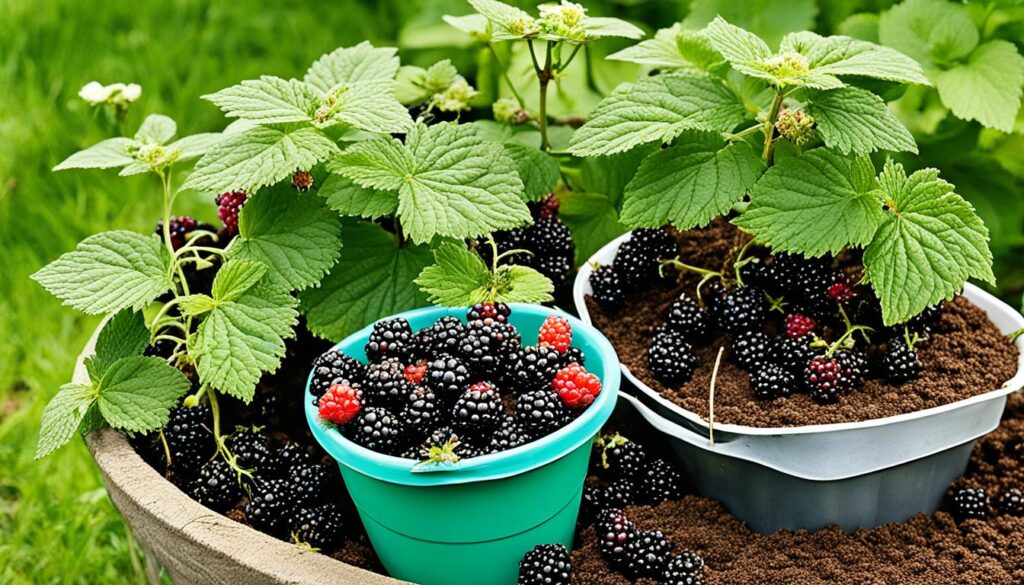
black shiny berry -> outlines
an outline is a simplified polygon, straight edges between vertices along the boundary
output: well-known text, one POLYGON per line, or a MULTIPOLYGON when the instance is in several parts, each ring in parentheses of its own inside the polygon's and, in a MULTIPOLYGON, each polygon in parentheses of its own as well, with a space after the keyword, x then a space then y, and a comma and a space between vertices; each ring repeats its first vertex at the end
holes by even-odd
POLYGON ((988 511, 989 499, 984 489, 961 488, 954 490, 952 497, 952 512, 958 522, 970 519, 984 519, 988 517, 988 511))
POLYGON ((671 558, 665 568, 661 581, 665 585, 703 585, 704 560, 692 551, 685 551, 671 558))
POLYGON ((488 445, 488 451, 494 453, 503 451, 521 446, 527 442, 527 438, 525 433, 512 416, 504 416, 499 427, 493 434, 488 445))
POLYGON ((569 414, 565 405, 554 390, 547 388, 525 392, 517 398, 515 409, 515 419, 530 439, 537 439, 547 435, 562 427, 568 422, 569 414))
POLYGON ((342 539, 344 524, 344 516, 338 507, 332 503, 322 503, 299 508, 295 511, 288 524, 289 531, 293 534, 296 539, 322 551, 327 552, 336 547, 342 539))
POLYGON ((223 460, 218 458, 204 463, 200 468, 197 476, 190 485, 189 492, 193 499, 214 511, 221 512, 229 510, 241 497, 242 491, 237 472, 223 460))
POLYGON ((266 472, 275 477, 287 477, 293 468, 310 462, 310 458, 309 451, 303 446, 297 443, 286 443, 271 456, 266 472))
POLYGON ((549 387, 554 379, 557 372, 568 364, 563 364, 562 354, 550 346, 525 346, 517 354, 517 358, 512 373, 513 390, 517 393, 549 387))
POLYGON ((916 351, 909 345, 903 337, 896 337, 890 341, 882 360, 883 373, 889 382, 895 384, 900 384, 916 378, 918 375, 920 366, 916 351))
POLYGON ((506 323, 483 321, 471 321, 467 326, 467 331, 460 348, 460 355, 469 369, 478 375, 499 379, 509 371, 521 345, 521 338, 514 326, 506 323))
POLYGON ((601 495, 601 500, 604 505, 616 508, 623 508, 640 503, 641 499, 641 495, 640 490, 637 484, 633 479, 625 477, 621 477, 607 484, 604 488, 601 495))
POLYGON ((542 256, 534 259, 532 264, 535 269, 550 280, 555 287, 562 287, 570 282, 573 270, 573 255, 563 254, 562 255, 546 256, 542 256))
POLYGON ((429 389, 443 400, 450 404, 454 402, 468 387, 470 375, 469 370, 460 358, 449 356, 441 356, 427 363, 427 369, 422 382, 423 387, 429 389))
POLYGON ((855 349, 841 349, 836 351, 833 355, 842 367, 843 378, 845 379, 848 385, 848 389, 852 389, 862 384, 864 378, 868 371, 868 360, 866 354, 862 351, 855 349))
POLYGON ((751 371, 758 369, 767 363, 768 357, 772 344, 771 340, 764 332, 757 330, 740 332, 733 337, 731 345, 731 359, 742 368, 751 371))
POLYGON ((402 452, 409 441, 404 426, 396 416, 386 409, 379 407, 367 407, 360 412, 356 419, 346 426, 346 431, 352 441, 371 450, 385 454, 396 455, 402 452))
POLYGON ((292 497, 292 488, 289 482, 283 479, 265 479, 257 482, 252 491, 252 497, 245 507, 245 514, 247 522, 256 529, 272 535, 280 535, 287 522, 287 517, 294 505, 294 501, 292 497))
POLYGON ((683 497, 683 477, 673 466, 663 459, 655 459, 647 464, 643 470, 640 482, 640 489, 643 500, 648 504, 655 505, 664 501, 679 499, 683 497))
POLYGON ((589 280, 592 291, 592 297, 605 312, 614 313, 620 310, 625 302, 625 289, 621 278, 612 265, 604 265, 592 272, 589 280))
POLYGON ((487 435, 495 430, 502 421, 502 403, 500 394, 494 386, 486 382, 480 382, 471 386, 462 396, 458 398, 452 410, 451 419, 453 428, 458 432, 479 437, 487 435))
POLYGON ((443 404, 432 391, 426 388, 414 386, 407 395, 405 406, 399 415, 408 431, 416 433, 420 436, 425 436, 433 429, 447 421, 447 412, 443 404))
POLYGON ((191 408, 180 406, 171 409, 168 422, 164 429, 164 434, 170 454, 171 470, 185 478, 193 476, 205 462, 209 461, 215 451, 212 429, 212 412, 208 406, 198 406, 191 408))
POLYGON ((793 393, 797 385, 797 379, 793 374, 776 364, 767 364, 757 369, 750 374, 750 384, 755 397, 759 399, 766 400, 787 396, 793 393))
POLYGON ((767 319, 768 303, 764 293, 759 289, 748 287, 738 287, 726 293, 724 297, 716 304, 714 309, 719 326, 726 332, 733 334, 760 329, 767 319))
POLYGON ((271 457, 269 446, 269 437, 262 431, 242 430, 236 432, 229 437, 226 442, 228 449, 236 458, 236 462, 239 467, 249 470, 263 471, 268 467, 271 457))
POLYGON ((412 342, 414 358, 430 360, 441 355, 457 355, 465 332, 465 325, 456 317, 447 316, 437 320, 434 324, 415 333, 412 342))
POLYGON ((598 548, 605 561, 614 568, 624 568, 627 563, 626 549, 636 536, 637 532, 634 525, 619 508, 607 508, 599 512, 595 525, 595 530, 598 536, 598 548))
POLYGON ((1024 493, 1018 489, 1008 489, 999 494, 995 501, 995 507, 1000 513, 1005 514, 1019 516, 1024 515, 1024 493))
POLYGON ((672 303, 669 310, 666 326, 670 329, 677 331, 690 343, 698 344, 706 340, 709 330, 709 321, 707 313, 702 309, 691 299, 687 297, 681 297, 672 303))
POLYGON ((779 366, 799 379, 803 374, 807 364, 817 353, 810 345, 813 339, 809 334, 798 338, 782 337, 775 339, 770 349, 768 358, 770 362, 779 366))
POLYGON ((412 330, 407 320, 403 318, 394 318, 378 321, 374 325, 365 348, 366 356, 371 363, 379 362, 385 359, 394 358, 404 361, 410 357, 412 349, 412 330))
POLYGON ((352 384, 362 384, 366 373, 366 366, 360 362, 336 350, 331 350, 317 357, 313 364, 313 374, 310 391, 315 400, 326 393, 332 383, 339 379, 344 380, 352 384))
POLYGON ((517 585, 571 585, 571 560, 568 552, 562 544, 543 544, 536 546, 530 551, 525 554, 519 565, 519 571, 517 585))
POLYGON ((366 405, 374 406, 393 407, 397 410, 405 406, 406 397, 411 393, 414 387, 405 377, 405 369, 401 361, 396 358, 389 358, 377 363, 371 363, 367 368, 365 381, 362 388, 363 398, 366 405))
POLYGON ((504 303, 491 303, 478 303, 472 306, 467 312, 467 321, 473 321, 489 319, 501 322, 506 322, 511 313, 510 307, 504 303))
POLYGON ((658 577, 663 573, 668 563, 671 553, 671 548, 663 533, 656 530, 638 531, 626 547, 626 573, 635 577, 658 577))
POLYGON ((321 500, 326 496, 331 477, 330 472, 324 464, 317 463, 295 466, 289 473, 288 480, 292 490, 292 497, 295 504, 300 505, 321 500))
POLYGON ((663 230, 642 228, 633 231, 629 239, 620 245, 613 265, 621 277, 626 290, 636 290, 651 280, 658 277, 660 260, 672 258, 678 255, 678 244, 672 236, 663 230))
POLYGON ((616 477, 637 478, 647 463, 647 452, 640 444, 630 441, 610 446, 604 450, 604 457, 612 475, 616 477))
POLYGON ((662 328, 656 334, 647 352, 647 362, 652 375, 662 384, 673 386, 681 384, 689 380, 692 376, 696 367, 697 360, 693 348, 679 332, 662 328))

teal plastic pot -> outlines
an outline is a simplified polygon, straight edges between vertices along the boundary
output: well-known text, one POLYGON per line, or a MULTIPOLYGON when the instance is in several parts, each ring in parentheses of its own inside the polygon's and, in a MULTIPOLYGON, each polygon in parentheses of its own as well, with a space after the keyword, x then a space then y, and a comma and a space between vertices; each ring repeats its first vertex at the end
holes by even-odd
MULTIPOLYGON (((379 454, 355 444, 319 420, 306 383, 306 415, 314 437, 336 461, 372 543, 385 568, 393 577, 425 585, 515 585, 520 558, 536 544, 559 543, 571 547, 592 440, 614 409, 620 380, 619 364, 613 348, 600 332, 575 318, 541 306, 513 304, 510 320, 526 340, 533 340, 547 315, 557 313, 569 320, 573 330, 573 345, 584 352, 587 369, 600 377, 604 389, 579 418, 551 435, 517 448, 426 470, 414 468, 416 461, 379 454)), ((465 320, 466 309, 425 308, 396 315, 407 319, 415 331, 449 315, 465 320)), ((373 326, 369 326, 340 342, 335 349, 365 362, 364 347, 373 326)))

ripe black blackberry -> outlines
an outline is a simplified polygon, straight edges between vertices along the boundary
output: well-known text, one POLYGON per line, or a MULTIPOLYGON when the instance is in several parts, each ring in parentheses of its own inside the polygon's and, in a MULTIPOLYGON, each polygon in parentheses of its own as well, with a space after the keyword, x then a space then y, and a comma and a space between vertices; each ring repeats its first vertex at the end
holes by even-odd
POLYGON ((453 428, 458 432, 479 437, 488 435, 495 430, 502 421, 502 401, 499 392, 490 384, 486 382, 480 382, 471 386, 456 402, 452 410, 451 418, 453 428))
POLYGON ((750 382, 755 398, 767 400, 791 395, 797 386, 797 380, 795 376, 781 366, 774 364, 766 364, 755 370, 750 374, 750 382))
POLYGON ((602 556, 610 566, 621 569, 625 567, 627 563, 626 549, 636 536, 637 532, 635 527, 619 508, 606 508, 599 513, 595 525, 595 530, 598 536, 598 547, 602 556))
POLYGON ((577 347, 569 347, 566 351, 561 354, 561 364, 563 368, 574 363, 584 366, 586 361, 585 355, 581 349, 577 347))
POLYGON ((689 380, 692 376, 696 367, 697 360, 693 348, 679 332, 660 327, 647 351, 647 360, 649 369, 656 379, 663 384, 673 386, 681 384, 689 380))
POLYGON ((339 508, 334 503, 325 503, 307 507, 297 508, 288 522, 289 530, 299 542, 304 542, 315 548, 328 553, 340 543, 343 535, 344 521, 344 516, 339 508))
POLYGON ((452 355, 457 354, 465 331, 463 323, 457 317, 447 316, 437 320, 434 324, 415 333, 413 337, 413 356, 418 359, 430 359, 443 354, 452 355))
POLYGON ((402 408, 407 397, 415 387, 406 378, 402 362, 396 358, 389 358, 377 363, 371 363, 367 368, 365 381, 361 391, 366 405, 402 408))
POLYGON ((565 424, 568 420, 569 414, 565 405, 554 390, 547 388, 524 392, 516 399, 515 418, 530 439, 537 439, 553 432, 565 424))
POLYGON ((426 436, 431 430, 444 423, 447 417, 441 401, 437 398, 433 391, 423 387, 413 387, 407 396, 405 406, 401 412, 399 417, 403 422, 408 431, 414 432, 419 436, 426 436))
POLYGON ((807 335, 797 338, 782 337, 775 339, 769 351, 769 361, 779 366, 795 377, 801 378, 808 362, 818 353, 810 345, 813 340, 811 336, 807 335))
POLYGON ((178 475, 185 478, 193 476, 204 462, 209 461, 215 450, 212 432, 212 412, 208 406, 198 406, 191 408, 179 406, 171 409, 168 422, 164 429, 164 434, 170 453, 171 469, 178 475))
POLYGON ((558 371, 563 367, 562 354, 550 346, 525 346, 519 351, 512 372, 513 390, 517 393, 549 387, 558 371))
POLYGON ((398 418, 385 408, 377 407, 367 407, 360 412, 356 419, 347 425, 346 431, 352 441, 371 450, 385 454, 396 455, 402 452, 407 443, 404 426, 398 418))
MULTIPOLYGON (((187 216, 179 216, 170 219, 169 227, 169 231, 172 247, 176 250, 185 245, 189 233, 197 228, 198 224, 194 218, 187 216)), ((161 219, 156 226, 155 233, 163 238, 163 222, 161 219)))
POLYGON ((241 430, 234 433, 225 441, 229 450, 236 458, 236 462, 239 467, 249 470, 263 471, 268 467, 271 456, 269 448, 269 437, 264 432, 249 430, 241 430))
POLYGON ((267 466, 267 473, 275 477, 287 477, 293 468, 310 462, 310 458, 308 450, 298 443, 287 443, 277 450, 271 457, 267 466))
POLYGON ((558 256, 571 256, 574 251, 574 246, 570 229, 556 216, 538 220, 524 230, 523 237, 521 243, 522 247, 534 253, 535 257, 558 256))
POLYGON ((678 255, 678 242, 669 234, 663 230, 642 228, 633 231, 629 239, 620 246, 616 255, 613 265, 621 277, 626 290, 637 290, 649 280, 657 277, 659 273, 659 264, 661 260, 673 258, 678 255))
POLYGON ((237 472, 222 459, 218 458, 206 462, 200 467, 198 475, 190 484, 189 491, 192 498, 214 511, 221 512, 229 510, 242 496, 242 491, 237 472))
POLYGON ((427 368, 423 381, 423 387, 433 392, 444 401, 452 403, 464 392, 468 385, 470 376, 469 370, 460 358, 449 356, 440 356, 427 364, 427 368))
POLYGON ((929 333, 941 314, 945 303, 940 301, 938 304, 927 307, 920 313, 907 321, 906 326, 911 333, 916 333, 923 335, 929 333))
POLYGON ((564 254, 563 255, 543 256, 534 259, 532 265, 536 270, 549 279, 556 288, 568 284, 571 279, 573 268, 573 255, 564 254))
POLYGON ((808 258, 794 254, 780 253, 773 255, 771 263, 773 269, 772 274, 777 278, 775 285, 779 290, 806 297, 808 293, 813 294, 825 294, 829 286, 835 282, 835 273, 831 268, 831 257, 808 258))
POLYGON ((813 399, 820 404, 827 404, 836 402, 841 394, 850 387, 850 382, 843 376, 843 367, 835 357, 829 357, 822 355, 811 359, 805 368, 803 381, 806 387, 810 392, 813 399))
POLYGON ((989 499, 984 489, 958 488, 953 491, 952 498, 952 512, 957 521, 962 521, 970 519, 984 519, 988 517, 988 511, 989 499))
POLYGON ((631 505, 638 504, 641 500, 641 492, 639 487, 633 479, 625 477, 621 477, 607 484, 602 491, 601 496, 601 500, 603 505, 621 509, 631 505))
POLYGON ((703 282, 697 286, 698 299, 709 313, 709 317, 714 317, 716 321, 718 308, 727 291, 726 290, 720 279, 713 279, 703 282))
POLYGON ((480 376, 501 377, 509 370, 521 344, 521 338, 514 326, 506 323, 479 320, 470 322, 467 326, 467 332, 462 341, 460 352, 462 358, 469 369, 480 376))
POLYGON ((536 546, 530 551, 525 554, 519 565, 519 571, 517 585, 571 585, 571 560, 568 552, 562 544, 542 544, 536 546))
POLYGON ((625 303, 625 292, 623 283, 620 276, 611 264, 602 266, 591 273, 589 280, 592 291, 592 297, 605 312, 613 313, 619 311, 625 303))
POLYGON ((317 357, 313 364, 313 376, 310 391, 316 399, 325 394, 335 380, 341 379, 355 385, 361 385, 365 378, 367 366, 337 350, 331 350, 317 357))
POLYGON ((292 492, 292 499, 296 505, 302 505, 323 499, 327 494, 331 477, 329 469, 322 463, 312 463, 294 467, 290 472, 288 479, 292 492))
POLYGON ((180 343, 165 338, 156 340, 150 345, 145 348, 143 355, 149 357, 159 357, 166 360, 170 359, 174 354, 180 343))
POLYGON ((767 319, 768 303, 762 290, 747 286, 736 288, 726 293, 724 297, 715 305, 714 311, 720 328, 729 333, 733 334, 760 329, 767 319))
POLYGON ((1018 489, 1010 489, 1002 492, 996 499, 995 506, 998 511, 1003 514, 1019 516, 1024 515, 1024 493, 1018 489))
POLYGON ((256 529, 275 536, 280 535, 287 522, 287 517, 294 505, 294 501, 292 497, 292 488, 288 481, 283 479, 266 479, 257 482, 252 492, 252 497, 245 507, 245 514, 247 522, 256 529))
POLYGON ((595 519, 598 513, 605 507, 602 500, 602 495, 603 489, 594 484, 584 484, 582 492, 580 514, 582 518, 579 519, 581 523, 586 523, 595 519))
POLYGON ((488 303, 478 303, 472 306, 467 312, 467 321, 473 321, 489 319, 501 322, 506 322, 511 313, 510 307, 504 303, 488 303))
POLYGON ((634 577, 648 577, 657 578, 663 573, 668 563, 671 553, 671 548, 663 533, 656 530, 638 531, 626 547, 626 563, 625 572, 634 577))
POLYGON ((647 452, 640 444, 630 441, 626 442, 608 447, 604 450, 604 457, 613 476, 618 477, 635 478, 639 476, 647 461, 647 452))
POLYGON ((765 365, 772 345, 771 339, 764 333, 758 330, 749 330, 734 335, 731 345, 731 358, 740 367, 749 371, 754 371, 765 365))
POLYGON ((864 378, 868 371, 868 360, 865 353, 856 349, 841 349, 836 351, 833 355, 842 367, 842 373, 847 385, 847 389, 852 389, 862 384, 864 378))
POLYGON ((668 563, 662 576, 661 581, 664 585, 703 585, 704 581, 703 577, 704 561, 702 558, 691 551, 687 550, 671 558, 668 563))
POLYGON ((390 358, 396 358, 400 360, 405 360, 409 358, 412 350, 412 330, 407 320, 403 318, 393 318, 379 321, 373 326, 368 342, 365 347, 366 356, 372 364, 390 358))
POLYGON ((527 439, 523 431, 513 417, 509 416, 504 416, 499 427, 493 434, 488 445, 488 452, 495 453, 518 447, 526 443, 527 439))
POLYGON ((884 375, 889 382, 895 384, 901 384, 917 377, 919 372, 920 365, 915 351, 901 335, 889 341, 886 351, 882 359, 882 366, 884 375))
POLYGON ((673 466, 663 459, 658 458, 648 463, 642 473, 642 478, 640 482, 640 489, 643 500, 652 506, 667 500, 673 500, 682 498, 683 477, 673 466))
POLYGON ((709 331, 708 316, 693 300, 684 296, 673 302, 669 309, 667 327, 680 333, 690 343, 699 344, 706 339, 709 331))

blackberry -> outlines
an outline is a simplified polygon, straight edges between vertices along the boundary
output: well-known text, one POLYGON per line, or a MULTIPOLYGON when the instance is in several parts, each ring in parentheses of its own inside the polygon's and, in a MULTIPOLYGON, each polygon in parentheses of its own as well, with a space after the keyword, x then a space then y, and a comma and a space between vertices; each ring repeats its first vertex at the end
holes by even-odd
POLYGON ((638 504, 640 500, 640 490, 635 482, 631 478, 622 477, 611 482, 604 487, 601 496, 601 500, 604 505, 619 508, 624 508, 628 506, 638 504))
POLYGON ((320 500, 328 495, 328 489, 331 477, 326 465, 319 463, 313 463, 293 467, 289 474, 288 479, 292 492, 291 497, 296 505, 302 505, 320 500))
POLYGON ((657 277, 659 273, 659 262, 664 259, 673 258, 678 255, 678 242, 669 234, 663 230, 642 228, 635 230, 631 233, 630 239, 622 243, 618 250, 613 265, 621 277, 626 290, 637 290, 649 280, 657 277))
POLYGON ((604 265, 592 272, 589 279, 592 291, 592 297, 605 312, 612 313, 619 311, 625 303, 625 291, 621 277, 612 265, 604 265))
POLYGON ((644 500, 652 505, 656 505, 662 501, 680 499, 683 495, 682 487, 683 477, 673 466, 663 459, 655 459, 644 468, 640 486, 641 492, 644 500))
POLYGON ((330 503, 324 503, 315 506, 299 508, 295 511, 288 524, 289 530, 299 542, 304 542, 313 547, 327 552, 336 547, 341 541, 344 525, 344 517, 337 505, 330 503))
POLYGON ((809 345, 813 340, 812 336, 805 336, 798 338, 781 337, 775 340, 769 351, 769 360, 797 378, 802 377, 806 364, 818 353, 809 345))
POLYGON ((448 356, 441 356, 428 363, 426 372, 423 381, 423 387, 431 391, 443 400, 450 403, 463 393, 469 382, 469 370, 459 358, 448 356))
POLYGON ((534 259, 533 266, 536 270, 549 279, 556 288, 561 287, 569 283, 571 279, 573 268, 573 257, 570 255, 556 255, 554 256, 544 256, 534 259))
POLYGON ((360 362, 336 350, 331 350, 317 357, 313 364, 313 377, 310 387, 310 391, 316 399, 325 394, 335 380, 340 379, 345 380, 352 384, 361 385, 365 379, 366 371, 366 366, 360 362))
POLYGON ((462 452, 461 448, 462 444, 461 437, 449 426, 443 426, 433 430, 429 435, 420 445, 410 447, 409 454, 415 452, 415 456, 407 457, 416 459, 425 460, 430 457, 430 452, 431 447, 441 447, 447 443, 456 441, 460 444, 456 448, 456 452, 461 458, 462 452))
POLYGON ((703 577, 704 561, 701 557, 692 552, 687 550, 680 554, 675 556, 670 559, 661 578, 661 582, 665 585, 703 585, 704 581, 703 577))
POLYGON ((475 321, 489 319, 500 322, 506 322, 511 313, 510 307, 504 303, 491 303, 478 303, 472 306, 467 312, 467 321, 475 321))
POLYGON ((209 429, 212 428, 212 414, 209 406, 198 406, 191 408, 179 406, 171 409, 168 422, 164 429, 164 435, 170 452, 171 470, 183 477, 190 477, 195 474, 203 463, 209 461, 215 450, 212 433, 209 429))
POLYGON ((564 425, 568 419, 568 410, 555 391, 548 388, 525 392, 518 397, 515 408, 515 418, 530 439, 537 439, 547 435, 564 425))
POLYGON ((626 547, 626 564, 625 569, 628 574, 634 577, 649 577, 656 578, 663 573, 668 563, 671 552, 670 545, 662 532, 655 530, 646 530, 637 532, 626 547))
POLYGON ((580 520, 583 521, 593 520, 597 514, 604 506, 602 499, 602 489, 592 484, 585 484, 583 488, 581 500, 580 520))
POLYGON ((661 328, 655 336, 647 351, 647 360, 648 366, 653 376, 664 385, 673 386, 681 384, 689 380, 692 376, 696 366, 697 360, 692 347, 681 334, 675 331, 661 328))
POLYGON ((288 481, 281 479, 266 479, 257 483, 251 497, 244 510, 247 522, 256 529, 271 535, 278 535, 287 523, 287 516, 294 504, 292 497, 291 487, 288 481))
POLYGON ((488 447, 488 451, 494 453, 503 451, 518 447, 526 443, 527 441, 525 434, 513 417, 507 416, 502 419, 501 424, 491 437, 488 447))
POLYGON ((740 269, 743 285, 756 287, 773 293, 777 297, 782 291, 778 289, 778 279, 775 273, 775 267, 767 262, 761 261, 753 261, 743 265, 740 269))
POLYGON ((369 407, 362 410, 357 418, 348 425, 347 431, 351 440, 356 443, 373 451, 384 454, 395 455, 401 452, 406 445, 405 428, 399 419, 386 409, 379 407, 369 407))
POLYGON ((585 366, 585 355, 581 349, 577 347, 569 347, 566 351, 561 354, 561 364, 563 368, 574 363, 585 366))
POLYGON ((403 365, 397 358, 389 358, 379 363, 371 363, 367 368, 365 381, 362 391, 365 405, 394 407, 399 408, 403 407, 406 398, 415 387, 406 380, 403 365))
POLYGON ((542 544, 536 546, 530 551, 525 554, 519 565, 519 571, 517 585, 571 585, 571 562, 569 554, 562 544, 542 544))
POLYGON ((268 466, 270 460, 269 439, 265 433, 251 430, 242 430, 234 433, 226 441, 227 447, 236 458, 237 465, 244 469, 262 471, 268 466))
POLYGON ((829 286, 835 282, 835 273, 830 269, 831 259, 826 257, 816 258, 807 258, 793 254, 782 253, 772 256, 773 273, 777 280, 776 287, 781 291, 798 291, 797 294, 807 296, 807 293, 825 294, 829 286))
POLYGON ((407 394, 405 407, 401 412, 399 416, 408 430, 413 431, 424 437, 429 431, 445 421, 441 402, 430 389, 415 387, 407 394))
POLYGON ((988 516, 988 511, 989 499, 984 489, 960 488, 954 491, 952 497, 952 512, 957 521, 962 521, 970 519, 986 519, 988 516))
POLYGON ((553 257, 558 256, 572 258, 574 251, 574 247, 570 229, 557 217, 538 220, 524 230, 521 246, 535 254, 535 258, 553 257))
POLYGON ((438 320, 432 325, 417 332, 413 338, 413 356, 420 359, 430 359, 443 354, 454 355, 458 352, 465 330, 463 323, 456 317, 446 316, 438 320))
POLYGON ((190 485, 189 491, 192 498, 212 510, 219 512, 224 512, 230 509, 242 496, 242 491, 237 472, 223 460, 218 458, 208 461, 202 465, 197 476, 190 485))
POLYGON ((143 460, 162 474, 166 474, 167 457, 158 433, 151 433, 147 434, 135 434, 127 436, 129 443, 135 451, 143 460))
POLYGON ((180 343, 165 338, 156 340, 150 345, 145 348, 143 355, 149 357, 159 357, 163 359, 168 360, 174 355, 180 343))
POLYGON ((768 336, 760 331, 753 330, 742 332, 734 336, 731 345, 731 358, 740 367, 749 371, 755 370, 764 364, 769 353, 772 343, 768 336))
POLYGON ((692 343, 698 343, 706 339, 709 331, 707 314, 694 301, 687 297, 679 297, 670 307, 666 325, 670 329, 677 331, 688 341, 692 343))
POLYGON ((376 363, 391 358, 402 360, 408 359, 412 350, 412 333, 411 328, 407 320, 403 318, 394 318, 379 321, 374 324, 368 342, 365 347, 366 356, 371 363, 376 363))
POLYGON ((609 447, 604 450, 604 455, 611 473, 616 477, 637 478, 647 463, 647 454, 645 449, 637 443, 630 441, 609 447))
POLYGON ((241 191, 221 193, 215 197, 215 203, 218 207, 218 216, 222 221, 226 229, 229 234, 237 234, 238 230, 238 226, 239 214, 248 197, 246 193, 241 191))
POLYGON ((920 366, 916 352, 906 341, 903 337, 897 337, 889 341, 887 349, 882 359, 882 368, 887 379, 890 383, 899 384, 915 379, 918 375, 920 366))
POLYGON ((843 369, 843 378, 847 381, 848 387, 847 389, 851 389, 861 384, 868 370, 868 360, 866 354, 860 350, 852 349, 840 349, 833 354, 843 369))
POLYGON ((812 333, 817 327, 816 321, 812 318, 806 315, 799 313, 791 313, 786 315, 784 324, 786 336, 792 338, 799 338, 812 333))
POLYGON ((501 397, 495 388, 487 382, 479 382, 470 387, 455 403, 451 414, 453 429, 470 435, 481 436, 491 432, 502 422, 502 404, 501 397))
POLYGON ((709 312, 711 316, 717 316, 717 312, 722 300, 727 292, 722 282, 718 279, 712 279, 698 285, 697 289, 698 297, 702 304, 709 312))
POLYGON ((608 564, 615 568, 624 568, 627 563, 626 549, 638 534, 632 522, 628 520, 620 509, 608 508, 600 512, 594 525, 598 536, 598 547, 601 554, 608 564))
POLYGON ((467 333, 463 340, 460 350, 461 355, 468 367, 477 374, 492 377, 501 377, 510 369, 512 361, 521 345, 521 337, 513 326, 505 323, 481 320, 470 322, 467 327, 467 333))
POLYGON ((750 383, 755 397, 764 400, 768 400, 791 395, 796 385, 796 377, 781 366, 773 364, 767 364, 755 370, 750 376, 750 383))
POLYGON ((849 381, 843 376, 843 367, 835 357, 815 356, 808 362, 804 372, 804 382, 814 400, 820 404, 826 404, 836 402, 840 394, 850 387, 849 381))
MULTIPOLYGON (((180 216, 170 219, 169 229, 172 247, 176 250, 184 246, 187 241, 188 233, 196 229, 198 224, 194 218, 187 216, 180 216)), ((163 239, 163 221, 158 221, 155 232, 163 239)))
POLYGON ((287 477, 293 468, 310 462, 310 457, 308 451, 303 446, 296 443, 287 443, 275 452, 271 458, 267 467, 267 472, 276 477, 287 477))
POLYGON ((550 346, 525 346, 518 352, 512 376, 514 389, 517 393, 549 387, 558 371, 562 368, 562 354, 550 346))
POLYGON ((996 499, 995 506, 998 511, 1003 514, 1019 516, 1024 515, 1024 493, 1018 489, 1009 489, 1001 493, 996 499))
POLYGON ((716 304, 715 309, 719 326, 726 332, 733 334, 760 329, 767 319, 768 303, 762 291, 751 287, 738 287, 729 292, 716 304))
POLYGON ((929 333, 941 314, 945 303, 940 301, 938 304, 927 307, 920 313, 907 321, 906 326, 911 333, 917 333, 923 335, 929 333))

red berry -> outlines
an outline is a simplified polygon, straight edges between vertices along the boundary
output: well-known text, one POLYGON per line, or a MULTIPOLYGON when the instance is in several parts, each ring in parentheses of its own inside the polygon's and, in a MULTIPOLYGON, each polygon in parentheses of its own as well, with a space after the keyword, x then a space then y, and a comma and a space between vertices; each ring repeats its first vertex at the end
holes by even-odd
MULTIPOLYGON (((170 219, 169 229, 172 245, 174 249, 178 249, 185 245, 188 233, 196 229, 197 225, 196 220, 188 216, 179 216, 170 219)), ((156 232, 162 239, 163 235, 163 221, 158 221, 156 229, 156 232)))
POLYGON ((579 363, 573 363, 557 373, 552 385, 563 402, 571 409, 585 408, 591 404, 601 391, 601 383, 597 375, 587 372, 579 363))
POLYGON ((226 192, 216 196, 215 203, 219 206, 218 215, 224 224, 230 234, 238 233, 238 217, 241 209, 247 199, 247 193, 238 191, 236 192, 226 192))
POLYGON ((791 338, 799 338, 812 332, 816 329, 817 325, 816 321, 811 317, 798 313, 791 313, 785 317, 785 325, 786 335, 791 338))
POLYGON ((557 217, 560 205, 559 200, 552 194, 548 194, 540 203, 538 213, 538 219, 544 219, 557 217))
POLYGON ((545 320, 539 331, 538 338, 538 345, 543 346, 550 346, 560 353, 567 352, 571 344, 572 335, 571 328, 567 320, 556 315, 549 315, 545 320))
POLYGON ((304 192, 311 188, 314 180, 312 174, 306 171, 297 171, 292 178, 292 185, 297 191, 304 192))
POLYGON ((318 404, 319 416, 325 420, 340 425, 347 423, 355 417, 361 410, 361 400, 359 392, 346 382, 333 383, 326 393, 320 397, 318 404))
POLYGON ((829 286, 827 290, 827 294, 830 298, 839 303, 845 303, 850 301, 858 296, 856 291, 846 279, 841 276, 836 282, 829 286))
POLYGON ((407 365, 404 369, 404 376, 407 381, 415 385, 420 385, 425 375, 427 369, 427 365, 425 361, 421 361, 414 364, 407 365))

